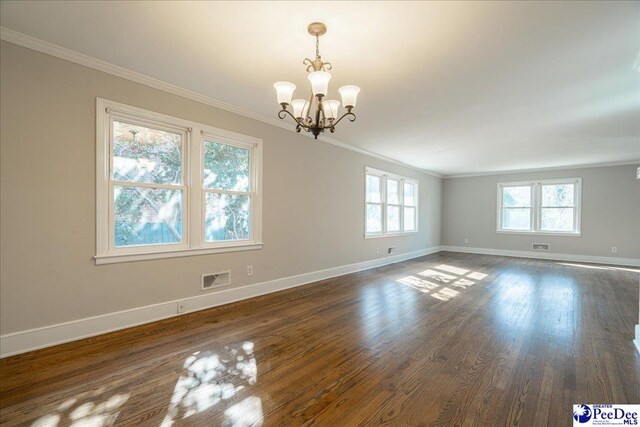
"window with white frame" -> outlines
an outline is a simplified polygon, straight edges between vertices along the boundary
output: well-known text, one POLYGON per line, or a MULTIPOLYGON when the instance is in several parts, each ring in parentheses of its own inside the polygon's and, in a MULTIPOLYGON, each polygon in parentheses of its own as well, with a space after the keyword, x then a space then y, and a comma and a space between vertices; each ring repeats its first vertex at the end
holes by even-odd
POLYGON ((418 231, 418 181, 416 180, 370 168, 366 168, 365 173, 365 237, 377 237, 414 232, 418 231))
POLYGON ((581 178, 576 178, 567 179, 506 183, 498 183, 498 209, 497 228, 498 232, 513 233, 526 233, 572 235, 580 235, 580 208, 581 178))
POLYGON ((251 166, 251 146, 225 143, 221 142, 214 136, 205 135, 203 146, 203 201, 205 208, 205 242, 244 240, 249 240, 251 236, 251 207, 252 203, 251 166))
POLYGON ((257 249, 261 246, 261 208, 259 188, 259 175, 261 160, 261 140, 105 100, 97 99, 97 264, 190 255, 233 250, 257 249))

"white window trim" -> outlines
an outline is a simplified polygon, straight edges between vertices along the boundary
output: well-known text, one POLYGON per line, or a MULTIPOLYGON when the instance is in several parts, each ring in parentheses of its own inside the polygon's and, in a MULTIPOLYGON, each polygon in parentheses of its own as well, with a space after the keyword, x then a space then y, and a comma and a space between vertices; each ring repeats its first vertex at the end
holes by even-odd
POLYGON ((582 180, 579 176, 578 178, 571 178, 529 181, 505 182, 497 184, 497 212, 496 233, 503 234, 530 235, 562 236, 575 237, 581 236, 581 224, 582 180), (569 232, 563 232, 545 231, 541 230, 541 186, 551 184, 575 184, 574 201, 575 205, 574 210, 574 217, 575 231, 569 232), (532 192, 531 215, 532 230, 506 230, 502 229, 502 204, 503 188, 516 186, 531 186, 532 192))
MULTIPOLYGON (((236 251, 262 249, 262 140, 228 131, 103 99, 96 98, 96 254, 94 258, 97 264, 104 264, 209 254, 236 251), (117 117, 137 123, 152 125, 157 128, 181 132, 183 136, 183 184, 169 187, 183 189, 183 242, 175 244, 140 246, 134 246, 115 248, 111 229, 113 222, 111 182, 110 178, 112 117, 117 117), (251 195, 251 240, 216 242, 205 242, 203 194, 202 183, 203 151, 205 137, 213 141, 250 149, 250 166, 252 170, 251 195)), ((159 184, 141 184, 139 186, 165 187, 159 184)))
POLYGON ((261 145, 247 140, 248 137, 236 138, 229 134, 221 134, 218 130, 208 127, 202 129, 201 134, 199 175, 199 196, 201 205, 200 210, 200 220, 201 224, 205 224, 206 212, 206 208, 202 202, 205 199, 206 193, 247 194, 250 199, 250 204, 252 208, 250 213, 251 219, 250 239, 224 242, 207 242, 205 235, 205 227, 200 227, 200 232, 201 246, 204 248, 223 248, 231 246, 250 245, 258 243, 261 239, 257 241, 255 235, 261 236, 261 206, 253 202, 258 200, 260 193, 260 181, 258 178, 261 160, 261 145), (204 159, 205 142, 216 142, 249 150, 250 157, 249 162, 252 171, 251 176, 250 191, 246 192, 242 191, 237 191, 213 189, 206 189, 202 187, 202 177, 204 166, 201 160, 204 159))
POLYGON ((365 167, 364 182, 364 235, 365 239, 403 236, 415 234, 419 234, 419 181, 415 179, 387 172, 377 169, 369 167, 365 167), (366 175, 371 175, 380 177, 381 203, 374 203, 382 205, 382 232, 366 232, 367 218, 366 183, 366 175), (400 205, 392 205, 400 207, 400 231, 387 231, 387 207, 388 205, 386 197, 387 187, 387 178, 399 181, 399 197, 400 205), (404 182, 412 183, 415 187, 414 201, 415 205, 410 207, 415 208, 415 229, 410 231, 402 231, 404 228, 404 182))

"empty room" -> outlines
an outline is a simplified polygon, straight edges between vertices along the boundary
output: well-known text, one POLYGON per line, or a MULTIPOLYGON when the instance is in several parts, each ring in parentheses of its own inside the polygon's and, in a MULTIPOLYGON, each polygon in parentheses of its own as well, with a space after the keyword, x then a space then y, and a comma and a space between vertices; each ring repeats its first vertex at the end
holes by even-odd
POLYGON ((640 2, 634 1, 316 1, 0 1, 0 425, 41 427, 172 426, 606 426, 639 425, 640 412, 640 2))

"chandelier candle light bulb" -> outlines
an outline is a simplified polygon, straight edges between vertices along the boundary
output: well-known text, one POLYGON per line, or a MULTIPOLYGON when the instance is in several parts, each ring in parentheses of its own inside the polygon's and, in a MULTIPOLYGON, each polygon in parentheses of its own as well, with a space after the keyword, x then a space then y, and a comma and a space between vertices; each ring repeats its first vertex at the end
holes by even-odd
POLYGON ((339 90, 346 111, 342 116, 338 117, 340 101, 334 100, 322 100, 328 96, 329 82, 332 77, 328 71, 332 69, 331 63, 322 61, 319 51, 319 37, 326 33, 327 28, 323 23, 315 22, 308 25, 308 32, 316 38, 316 54, 314 60, 307 58, 302 62, 306 67, 307 77, 311 85, 311 93, 309 100, 299 99, 292 100, 296 86, 292 83, 281 81, 274 84, 277 94, 277 100, 282 108, 278 113, 279 119, 284 119, 287 115, 292 117, 296 123, 296 131, 300 133, 302 129, 313 134, 316 140, 321 132, 328 129, 331 133, 335 133, 335 127, 345 116, 352 122, 356 120, 356 115, 351 111, 356 105, 357 96, 360 91, 359 87, 351 85, 342 86, 339 90), (288 108, 290 104, 292 111, 288 108))
POLYGON ((291 103, 291 105, 293 109, 293 114, 295 118, 300 119, 306 115, 308 111, 308 103, 306 100, 302 99, 294 99, 291 103))
POLYGON ((336 100, 328 100, 322 102, 324 114, 327 119, 332 120, 336 118, 338 114, 338 107, 339 109, 340 102, 336 100))
POLYGON ((296 85, 289 82, 281 81, 274 84, 277 94, 277 99, 279 104, 284 105, 289 105, 292 99, 294 90, 296 89, 296 85))
POLYGON ((327 95, 329 82, 332 76, 329 72, 323 71, 316 71, 308 74, 308 79, 312 86, 312 91, 314 96, 321 97, 327 95))
POLYGON ((338 89, 339 93, 341 94, 343 106, 348 109, 350 108, 354 108, 356 105, 357 96, 360 91, 359 87, 352 85, 346 85, 348 86, 343 86, 338 89))

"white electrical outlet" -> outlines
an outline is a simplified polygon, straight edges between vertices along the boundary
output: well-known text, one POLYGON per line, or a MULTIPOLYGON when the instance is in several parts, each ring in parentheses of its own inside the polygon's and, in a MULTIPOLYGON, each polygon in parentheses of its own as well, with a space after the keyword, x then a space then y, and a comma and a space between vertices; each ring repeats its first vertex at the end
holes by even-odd
POLYGON ((469 239, 467 238, 464 239, 464 244, 468 244, 469 243, 469 239))
POLYGON ((376 247, 376 255, 379 255, 380 251, 379 247, 376 247))
POLYGON ((252 265, 248 265, 247 268, 247 276, 252 276, 253 274, 253 272, 252 265))
POLYGON ((178 301, 177 304, 177 314, 181 314, 185 312, 186 308, 185 307, 185 301, 178 301))
POLYGON ((617 247, 612 247, 611 250, 612 253, 617 253, 617 247))

